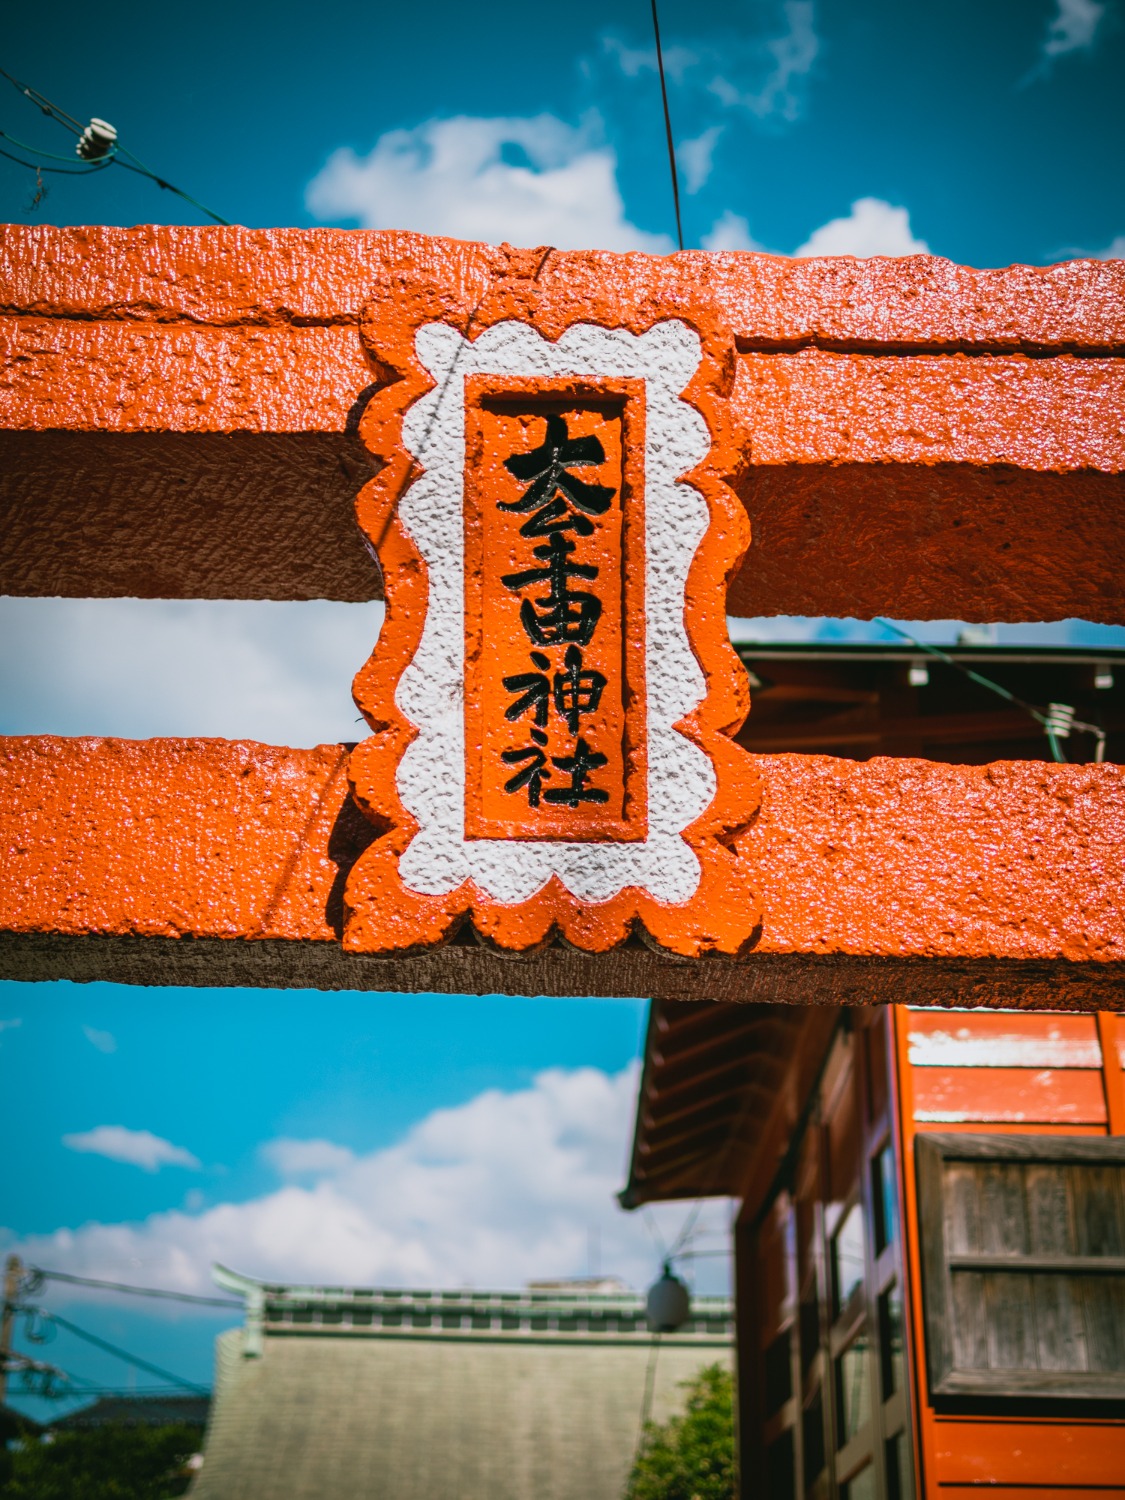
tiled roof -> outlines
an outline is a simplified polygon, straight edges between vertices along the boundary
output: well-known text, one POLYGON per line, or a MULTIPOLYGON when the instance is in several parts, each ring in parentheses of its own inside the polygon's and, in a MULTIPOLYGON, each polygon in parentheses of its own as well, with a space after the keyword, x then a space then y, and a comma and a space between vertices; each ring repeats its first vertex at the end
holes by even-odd
MULTIPOLYGON (((535 1337, 626 1340, 648 1343, 651 1335, 645 1316, 644 1300, 634 1292, 591 1293, 564 1290, 484 1291, 379 1290, 266 1285, 264 1289, 263 1323, 267 1331, 393 1332, 401 1336, 440 1335, 535 1337)), ((733 1337, 733 1312, 729 1300, 717 1297, 695 1298, 690 1319, 676 1334, 678 1342, 728 1340, 733 1337)))
POLYGON ((649 1368, 655 1357, 652 1414, 662 1420, 683 1401, 679 1385, 706 1363, 732 1360, 731 1304, 722 1299, 703 1299, 689 1331, 663 1336, 655 1350, 638 1296, 558 1292, 484 1293, 399 1293, 347 1289, 266 1287, 260 1357, 246 1356, 248 1329, 224 1333, 218 1341, 215 1397, 203 1468, 191 1491, 194 1500, 315 1500, 336 1495, 374 1500, 619 1500, 635 1449, 649 1368))

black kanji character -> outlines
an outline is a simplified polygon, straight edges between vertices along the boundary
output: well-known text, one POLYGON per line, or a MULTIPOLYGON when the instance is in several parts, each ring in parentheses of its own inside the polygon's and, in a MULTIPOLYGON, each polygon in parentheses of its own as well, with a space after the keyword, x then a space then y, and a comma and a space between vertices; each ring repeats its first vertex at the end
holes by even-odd
POLYGON ((572 642, 585 646, 589 643, 602 610, 602 601, 589 592, 570 589, 570 578, 595 579, 599 571, 596 566, 576 563, 569 560, 575 549, 574 544, 556 530, 550 534, 546 543, 533 549, 533 556, 545 560, 546 566, 503 576, 501 582, 513 592, 537 583, 549 583, 549 593, 533 600, 523 600, 520 617, 526 633, 534 645, 543 646, 572 642))
POLYGON ((571 786, 548 789, 542 794, 548 803, 565 804, 572 808, 577 808, 581 802, 604 803, 609 800, 609 792, 584 785, 589 773, 605 764, 607 757, 603 754, 591 751, 583 738, 579 738, 573 756, 552 757, 552 765, 557 769, 571 776, 571 786))
POLYGON ((517 765, 528 762, 503 784, 505 791, 513 794, 527 787, 529 806, 536 808, 540 805, 543 781, 551 776, 551 772, 545 768, 547 758, 542 747, 547 744, 547 735, 537 728, 532 728, 530 732, 534 745, 522 750, 515 749, 502 752, 501 758, 507 765, 517 765))
POLYGON ((594 669, 583 669, 582 651, 572 644, 567 650, 564 659, 565 671, 554 673, 553 688, 554 704, 559 715, 565 720, 572 735, 578 734, 580 714, 596 712, 608 678, 594 669))
MULTIPOLYGON (((506 718, 510 721, 516 721, 530 708, 533 712, 534 721, 541 729, 547 723, 551 691, 551 683, 544 670, 505 677, 502 682, 505 688, 520 695, 506 710, 506 718)), ((540 652, 532 651, 531 661, 542 670, 550 666, 549 658, 540 652)))
POLYGON ((529 452, 514 454, 504 461, 505 466, 516 479, 533 481, 518 501, 497 503, 501 510, 520 513, 534 512, 521 528, 521 535, 544 536, 570 529, 588 537, 595 529, 586 516, 605 514, 615 492, 613 487, 587 483, 568 472, 569 468, 599 465, 605 461, 604 448, 596 435, 572 438, 568 434, 566 419, 559 414, 546 417, 546 435, 542 444, 529 452), (567 500, 587 514, 575 514, 568 509, 567 500))

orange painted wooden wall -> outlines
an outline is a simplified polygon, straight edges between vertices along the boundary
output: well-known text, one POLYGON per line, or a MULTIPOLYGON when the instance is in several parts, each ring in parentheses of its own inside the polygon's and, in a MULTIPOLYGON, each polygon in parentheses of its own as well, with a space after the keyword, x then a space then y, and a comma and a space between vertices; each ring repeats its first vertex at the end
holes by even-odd
POLYGON ((1110 1013, 1086 1014, 920 1010, 895 1006, 895 1035, 900 1114, 909 1268, 917 1446, 921 1494, 928 1500, 978 1500, 984 1493, 1002 1500, 1064 1500, 1125 1495, 1125 1418, 1034 1418, 968 1417, 936 1412, 928 1397, 924 1351, 914 1155, 914 1137, 923 1132, 1018 1133, 1088 1135, 1125 1135, 1125 1018, 1110 1013))

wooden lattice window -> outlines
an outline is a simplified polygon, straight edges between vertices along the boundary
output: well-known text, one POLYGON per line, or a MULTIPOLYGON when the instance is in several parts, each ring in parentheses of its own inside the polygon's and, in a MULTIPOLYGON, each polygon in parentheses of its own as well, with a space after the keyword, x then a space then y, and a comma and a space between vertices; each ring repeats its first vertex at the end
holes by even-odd
POLYGON ((1125 1138, 1010 1135, 925 1134, 916 1138, 918 1188, 928 1370, 932 1396, 1022 1397, 1096 1399, 1125 1398, 1125 1138))

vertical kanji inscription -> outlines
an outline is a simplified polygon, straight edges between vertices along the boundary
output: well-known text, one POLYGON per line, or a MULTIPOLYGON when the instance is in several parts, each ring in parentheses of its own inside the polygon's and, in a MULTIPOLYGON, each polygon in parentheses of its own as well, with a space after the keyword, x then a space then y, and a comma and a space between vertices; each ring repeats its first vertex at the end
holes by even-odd
POLYGON ((643 394, 629 381, 565 384, 548 393, 540 380, 534 394, 472 377, 466 383, 465 554, 466 677, 465 681, 466 837, 580 841, 644 839, 646 831, 644 691, 644 619, 643 394))
POLYGON ((357 798, 382 831, 348 876, 346 944, 356 951, 405 951, 447 940, 467 916, 483 941, 527 952, 558 937, 586 951, 607 951, 635 933, 675 953, 737 952, 761 929, 751 867, 727 835, 745 829, 759 795, 752 762, 729 738, 746 712, 745 678, 727 640, 723 592, 748 540, 745 510, 724 480, 738 458, 722 414, 735 359, 727 335, 674 318, 553 319, 505 304, 450 313, 449 288, 434 288, 424 316, 397 314, 394 293, 379 301, 379 367, 402 373, 378 392, 363 417, 365 439, 383 464, 358 501, 360 524, 383 562, 388 608, 375 656, 356 680, 356 697, 374 731, 349 760, 357 798))

